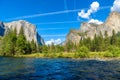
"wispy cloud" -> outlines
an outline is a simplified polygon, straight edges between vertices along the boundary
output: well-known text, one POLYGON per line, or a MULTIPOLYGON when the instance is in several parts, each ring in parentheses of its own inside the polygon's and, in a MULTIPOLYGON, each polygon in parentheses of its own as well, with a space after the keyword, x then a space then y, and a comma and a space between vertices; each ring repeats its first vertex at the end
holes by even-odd
POLYGON ((84 20, 80 20, 78 21, 71 21, 59 22, 53 22, 41 23, 35 23, 36 25, 47 24, 55 24, 68 23, 76 23, 84 20))
POLYGON ((86 13, 84 9, 83 9, 79 12, 78 13, 78 20, 82 18, 83 19, 87 19, 89 24, 90 23, 102 24, 103 22, 99 20, 95 19, 94 20, 91 16, 91 14, 96 12, 100 10, 107 9, 108 9, 112 6, 108 6, 100 7, 100 6, 99 2, 95 1, 96 2, 92 2, 89 9, 88 9, 86 13))
POLYGON ((54 45, 61 44, 62 42, 63 41, 59 38, 57 39, 52 39, 48 41, 45 42, 46 45, 52 45, 50 44, 54 43, 54 45))
POLYGON ((95 19, 91 19, 87 22, 90 23, 94 23, 100 25, 98 24, 103 24, 103 22, 99 20, 95 19))
MULTIPOLYGON (((87 10, 89 9, 87 8, 83 8, 81 9, 68 10, 60 11, 45 13, 37 14, 28 15, 22 16, 11 18, 7 18, 6 21, 12 20, 16 20, 23 19, 32 18, 44 16, 52 15, 61 14, 68 13, 81 11, 82 9, 87 10)), ((99 10, 103 9, 110 8, 110 6, 106 6, 99 8, 99 10)))
POLYGON ((108 9, 112 6, 102 6, 104 7, 100 7, 99 10, 108 9))
POLYGON ((42 37, 65 37, 66 35, 67 34, 63 34, 59 35, 42 35, 42 37))
POLYGON ((99 4, 99 2, 95 1, 96 2, 92 2, 91 6, 90 4, 90 9, 86 10, 88 11, 86 13, 84 9, 82 9, 79 13, 78 11, 78 16, 82 18, 89 19, 90 15, 93 13, 97 12, 100 7, 99 4))
POLYGON ((69 29, 67 28, 40 28, 38 29, 36 30, 58 30, 69 29))
POLYGON ((111 7, 111 11, 115 11, 120 12, 120 0, 114 0, 113 6, 111 7))
POLYGON ((47 13, 37 14, 30 15, 22 16, 13 18, 9 18, 5 20, 14 20, 21 19, 32 18, 44 16, 53 15, 66 13, 75 12, 80 11, 82 9, 78 9, 74 10, 69 10, 59 11, 47 13))

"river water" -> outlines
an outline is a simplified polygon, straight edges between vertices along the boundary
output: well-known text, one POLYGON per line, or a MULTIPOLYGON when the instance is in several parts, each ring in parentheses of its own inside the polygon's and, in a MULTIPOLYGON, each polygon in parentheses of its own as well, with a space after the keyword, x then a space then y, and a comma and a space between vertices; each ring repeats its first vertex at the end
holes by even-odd
POLYGON ((120 80, 120 60, 105 61, 89 60, 85 60, 67 59, 61 58, 57 59, 41 58, 20 58, 4 57, 0 57, 0 80, 120 80))

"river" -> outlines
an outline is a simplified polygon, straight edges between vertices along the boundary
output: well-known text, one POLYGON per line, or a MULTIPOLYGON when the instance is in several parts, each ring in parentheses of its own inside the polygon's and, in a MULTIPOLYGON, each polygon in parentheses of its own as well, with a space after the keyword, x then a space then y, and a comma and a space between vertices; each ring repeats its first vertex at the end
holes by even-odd
POLYGON ((68 59, 60 58, 56 59, 42 58, 20 58, 4 57, 0 57, 0 80, 120 80, 120 62, 119 60, 105 61, 90 60, 86 60, 68 59))

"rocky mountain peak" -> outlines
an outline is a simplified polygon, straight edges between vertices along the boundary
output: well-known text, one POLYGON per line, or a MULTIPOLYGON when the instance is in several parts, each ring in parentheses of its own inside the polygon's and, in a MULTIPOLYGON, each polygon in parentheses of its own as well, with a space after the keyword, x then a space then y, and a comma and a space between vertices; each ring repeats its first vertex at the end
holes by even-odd
POLYGON ((116 33, 120 31, 120 13, 116 12, 112 12, 107 19, 105 23, 105 27, 106 26, 112 29, 113 31, 113 28, 116 32, 116 33))
POLYGON ((105 31, 107 31, 109 36, 113 35, 112 34, 112 30, 115 30, 116 33, 120 32, 120 13, 116 12, 111 12, 105 22, 105 23, 99 25, 97 24, 84 22, 82 23, 81 24, 78 34, 77 34, 76 34, 73 33, 75 32, 70 32, 67 36, 67 40, 66 41, 68 41, 68 40, 74 42, 74 43, 78 43, 79 41, 80 40, 82 39, 79 39, 83 37, 80 35, 78 35, 81 33, 85 33, 84 37, 85 36, 86 37, 91 37, 89 38, 93 39, 95 34, 98 35, 100 34, 100 31, 104 36, 105 31), (74 34, 75 35, 74 36, 72 35, 70 34, 74 34), (73 38, 75 37, 76 39, 73 38), (76 38, 77 36, 78 38, 76 38), (69 38, 70 37, 72 38, 69 38))
MULTIPOLYGON (((1 31, 4 33, 6 33, 10 30, 12 30, 16 29, 17 30, 17 34, 19 34, 21 27, 23 27, 24 33, 27 40, 28 41, 32 42, 30 41, 34 40, 35 43, 39 43, 40 45, 44 44, 44 40, 42 38, 38 33, 36 29, 36 26, 35 25, 28 22, 24 20, 17 20, 19 21, 15 21, 7 23, 0 23, 0 29, 6 29, 3 31, 4 30, 0 30, 1 31), (4 25, 4 28, 1 27, 1 24, 4 25)), ((1 35, 1 34, 0 33, 0 35, 1 35)))
POLYGON ((4 35, 4 31, 5 31, 3 22, 0 22, 0 35, 3 36, 4 35))

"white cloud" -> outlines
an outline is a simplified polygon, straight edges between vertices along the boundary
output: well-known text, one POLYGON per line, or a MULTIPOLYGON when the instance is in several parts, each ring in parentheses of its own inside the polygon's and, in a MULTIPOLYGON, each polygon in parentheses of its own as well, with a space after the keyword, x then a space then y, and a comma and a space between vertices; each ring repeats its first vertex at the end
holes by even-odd
POLYGON ((92 3, 91 6, 90 10, 94 11, 92 12, 97 12, 99 8, 99 3, 96 1, 92 3))
POLYGON ((103 23, 103 22, 96 19, 91 19, 87 22, 89 23, 93 23, 98 24, 98 25, 103 23))
POLYGON ((91 13, 89 10, 86 14, 85 11, 86 10, 81 10, 81 12, 78 12, 78 16, 82 18, 89 19, 89 17, 91 13))
POLYGON ((71 23, 76 23, 81 21, 65 21, 63 22, 52 22, 40 23, 35 23, 36 25, 47 24, 58 24, 71 23))
POLYGON ((87 12, 84 12, 86 11, 82 9, 79 13, 78 11, 78 16, 82 18, 89 19, 90 15, 93 13, 98 11, 99 7, 99 3, 97 1, 93 2, 90 6, 90 10, 89 8, 87 12))
POLYGON ((42 37, 57 37, 55 36, 59 37, 57 36, 61 37, 65 37, 67 35, 65 34, 59 34, 61 35, 57 34, 59 35, 56 34, 54 35, 42 35, 42 37))
POLYGON ((15 17, 13 18, 7 18, 6 21, 11 20, 16 20, 23 19, 32 18, 45 16, 52 15, 61 14, 74 12, 80 11, 82 9, 77 9, 73 10, 69 10, 59 11, 46 13, 36 14, 28 15, 15 17))
POLYGON ((53 42, 55 46, 56 45, 62 43, 62 40, 60 39, 55 39, 57 40, 52 39, 50 40, 45 42, 46 45, 51 45, 53 42))
POLYGON ((112 7, 111 6, 111 11, 115 11, 120 12, 120 0, 115 0, 112 7))

